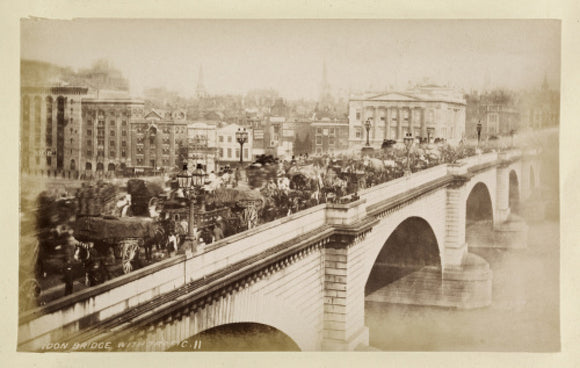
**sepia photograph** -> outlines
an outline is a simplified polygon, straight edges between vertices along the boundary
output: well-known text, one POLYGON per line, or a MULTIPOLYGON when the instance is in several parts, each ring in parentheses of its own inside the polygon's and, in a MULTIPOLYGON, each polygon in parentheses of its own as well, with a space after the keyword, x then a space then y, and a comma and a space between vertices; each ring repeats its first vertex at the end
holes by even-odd
POLYGON ((497 352, 556 353, 561 352, 560 143, 562 21, 555 19, 263 19, 39 18, 32 15, 19 19, 19 159, 19 206, 17 351, 39 353, 171 352, 497 352))

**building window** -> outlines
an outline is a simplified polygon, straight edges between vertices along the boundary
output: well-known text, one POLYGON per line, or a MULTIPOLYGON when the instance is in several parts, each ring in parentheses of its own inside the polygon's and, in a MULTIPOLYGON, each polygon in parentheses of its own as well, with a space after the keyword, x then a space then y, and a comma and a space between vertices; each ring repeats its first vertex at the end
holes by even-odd
POLYGON ((116 153, 115 151, 110 151, 109 156, 111 157, 115 157, 116 153))
POLYGON ((322 128, 319 127, 318 129, 317 127, 316 134, 322 134, 322 128))
POLYGON ((223 148, 219 148, 219 157, 223 157, 224 155, 224 153, 223 148))
POLYGON ((333 137, 329 137, 329 145, 334 145, 335 143, 335 138, 333 137))
POLYGON ((330 128, 329 131, 329 135, 334 136, 335 134, 335 128, 330 128))
POLYGON ((87 135, 90 136, 92 136, 92 130, 90 129, 87 130, 87 135))
POLYGON ((356 128, 355 131, 355 136, 356 138, 360 138, 362 137, 361 130, 360 128, 356 128))
POLYGON ((125 147, 126 147, 126 142, 124 139, 121 143, 122 146, 125 147))
POLYGON ((227 158, 232 158, 232 152, 231 148, 228 148, 227 151, 227 158))
POLYGON ((247 148, 245 148, 244 151, 244 158, 246 158, 247 160, 249 153, 249 152, 247 148))
POLYGON ((240 151, 241 150, 237 149, 235 151, 235 157, 238 158, 240 157, 240 151))
POLYGON ((86 155, 87 153, 87 157, 91 158, 93 156, 93 152, 91 150, 87 150, 86 155))
POLYGON ((126 136, 127 135, 126 132, 127 134, 126 130, 122 130, 122 136, 126 136))
POLYGON ((230 136, 227 137, 227 142, 230 143, 232 142, 232 137, 230 136))
POLYGON ((126 151, 124 150, 122 150, 121 154, 124 159, 126 156, 126 151))
POLYGON ((359 121, 361 120, 361 114, 360 110, 356 110, 356 120, 359 121))
POLYGON ((91 139, 87 139, 86 144, 87 142, 87 146, 92 146, 92 140, 91 139))
POLYGON ((409 119, 409 110, 404 110, 403 113, 403 118, 406 123, 409 119))
POLYGON ((115 131, 113 130, 110 131, 110 136, 114 137, 115 135, 115 131))
POLYGON ((322 145, 322 137, 320 136, 316 136, 316 145, 322 145))

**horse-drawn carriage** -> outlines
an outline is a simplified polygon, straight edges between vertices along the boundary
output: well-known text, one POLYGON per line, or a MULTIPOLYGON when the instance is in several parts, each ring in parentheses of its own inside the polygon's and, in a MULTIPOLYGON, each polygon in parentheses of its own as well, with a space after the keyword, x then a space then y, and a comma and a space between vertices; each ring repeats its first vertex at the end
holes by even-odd
MULTIPOLYGON (((122 272, 126 274, 136 268, 136 262, 139 261, 138 256, 141 247, 143 247, 149 259, 151 250, 154 244, 163 245, 163 240, 166 236, 166 232, 161 223, 152 218, 146 217, 119 217, 105 216, 103 217, 82 217, 77 220, 74 233, 77 240, 84 242, 93 244, 94 251, 92 255, 104 260, 107 256, 114 255, 115 259, 120 259, 122 272)), ((88 253, 85 257, 92 256, 88 253)))

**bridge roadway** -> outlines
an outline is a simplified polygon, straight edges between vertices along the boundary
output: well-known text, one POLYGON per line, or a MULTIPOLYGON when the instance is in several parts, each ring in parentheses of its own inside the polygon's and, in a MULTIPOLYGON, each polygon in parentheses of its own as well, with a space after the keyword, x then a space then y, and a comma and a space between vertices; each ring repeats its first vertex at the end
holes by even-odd
MULTIPOLYGON (((443 283, 438 290, 428 292, 433 300, 418 300, 416 304, 448 305, 460 308, 487 306, 491 300, 491 273, 486 262, 469 253, 465 241, 465 204, 476 183, 483 183, 488 188, 496 230, 500 231, 509 213, 508 185, 512 171, 518 178, 520 198, 524 199, 538 182, 539 168, 534 159, 536 152, 511 151, 474 156, 453 165, 441 165, 362 191, 360 200, 346 204, 323 204, 212 244, 191 257, 182 255, 64 298, 21 315, 19 323, 19 351, 72 351, 81 343, 111 341, 113 351, 122 343, 134 342, 139 350, 165 350, 205 330, 229 323, 254 322, 269 325, 288 335, 303 350, 351 350, 360 345, 368 344, 368 330, 364 324, 364 285, 380 250, 401 219, 418 216, 427 220, 437 241, 440 264, 436 270, 443 283), (475 264, 475 270, 467 270, 475 264)), ((510 232, 521 239, 523 231, 511 228, 510 232)))

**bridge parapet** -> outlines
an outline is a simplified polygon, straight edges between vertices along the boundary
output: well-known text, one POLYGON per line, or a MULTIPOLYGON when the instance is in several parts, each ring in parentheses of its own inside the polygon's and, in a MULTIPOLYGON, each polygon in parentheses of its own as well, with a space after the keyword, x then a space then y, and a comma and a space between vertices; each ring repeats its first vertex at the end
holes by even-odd
POLYGON ((498 152, 488 152, 490 153, 481 154, 465 158, 457 161, 470 167, 473 167, 481 165, 489 164, 493 163, 498 160, 498 152))
POLYGON ((406 192, 411 188, 416 188, 435 180, 443 178, 448 174, 447 169, 447 165, 440 165, 415 173, 409 176, 399 178, 364 190, 360 192, 361 198, 365 199, 368 206, 374 205, 388 198, 397 196, 406 192))
POLYGON ((364 198, 356 201, 345 204, 327 204, 326 209, 326 223, 330 225, 351 225, 364 219, 367 215, 365 203, 368 201, 364 198))
MULTIPOLYGON (((269 257, 290 257, 316 241, 322 243, 324 263, 324 282, 334 287, 324 291, 326 339, 358 340, 349 338, 347 332, 365 337, 354 326, 360 326, 365 316, 360 313, 342 320, 353 300, 360 304, 364 297, 362 290, 347 288, 349 277, 359 277, 358 265, 366 263, 364 249, 356 246, 379 220, 379 212, 394 206, 404 207, 417 198, 428 194, 441 199, 438 203, 445 204, 445 215, 437 216, 443 220, 436 228, 445 229, 443 261, 443 274, 448 286, 456 287, 456 279, 468 272, 482 276, 481 287, 488 291, 490 271, 469 257, 465 240, 465 189, 463 183, 475 175, 491 177, 496 183, 496 164, 516 159, 523 153, 517 149, 499 154, 494 152, 461 160, 456 164, 440 165, 361 191, 361 199, 347 204, 322 204, 208 245, 190 258, 180 256, 148 267, 98 286, 62 299, 21 316, 19 327, 19 349, 34 350, 46 343, 50 343, 94 325, 107 318, 115 317, 131 309, 154 300, 160 296, 196 283, 203 284, 206 276, 225 275, 213 282, 227 285, 231 280, 227 273, 244 262, 244 272, 253 272, 260 267, 268 267, 269 257), (303 242, 295 251, 292 244, 303 242)), ((199 295, 199 289, 192 289, 191 294, 199 295)), ((430 208, 441 208, 438 204, 430 208)), ((502 178, 498 183, 506 183, 502 178)))

